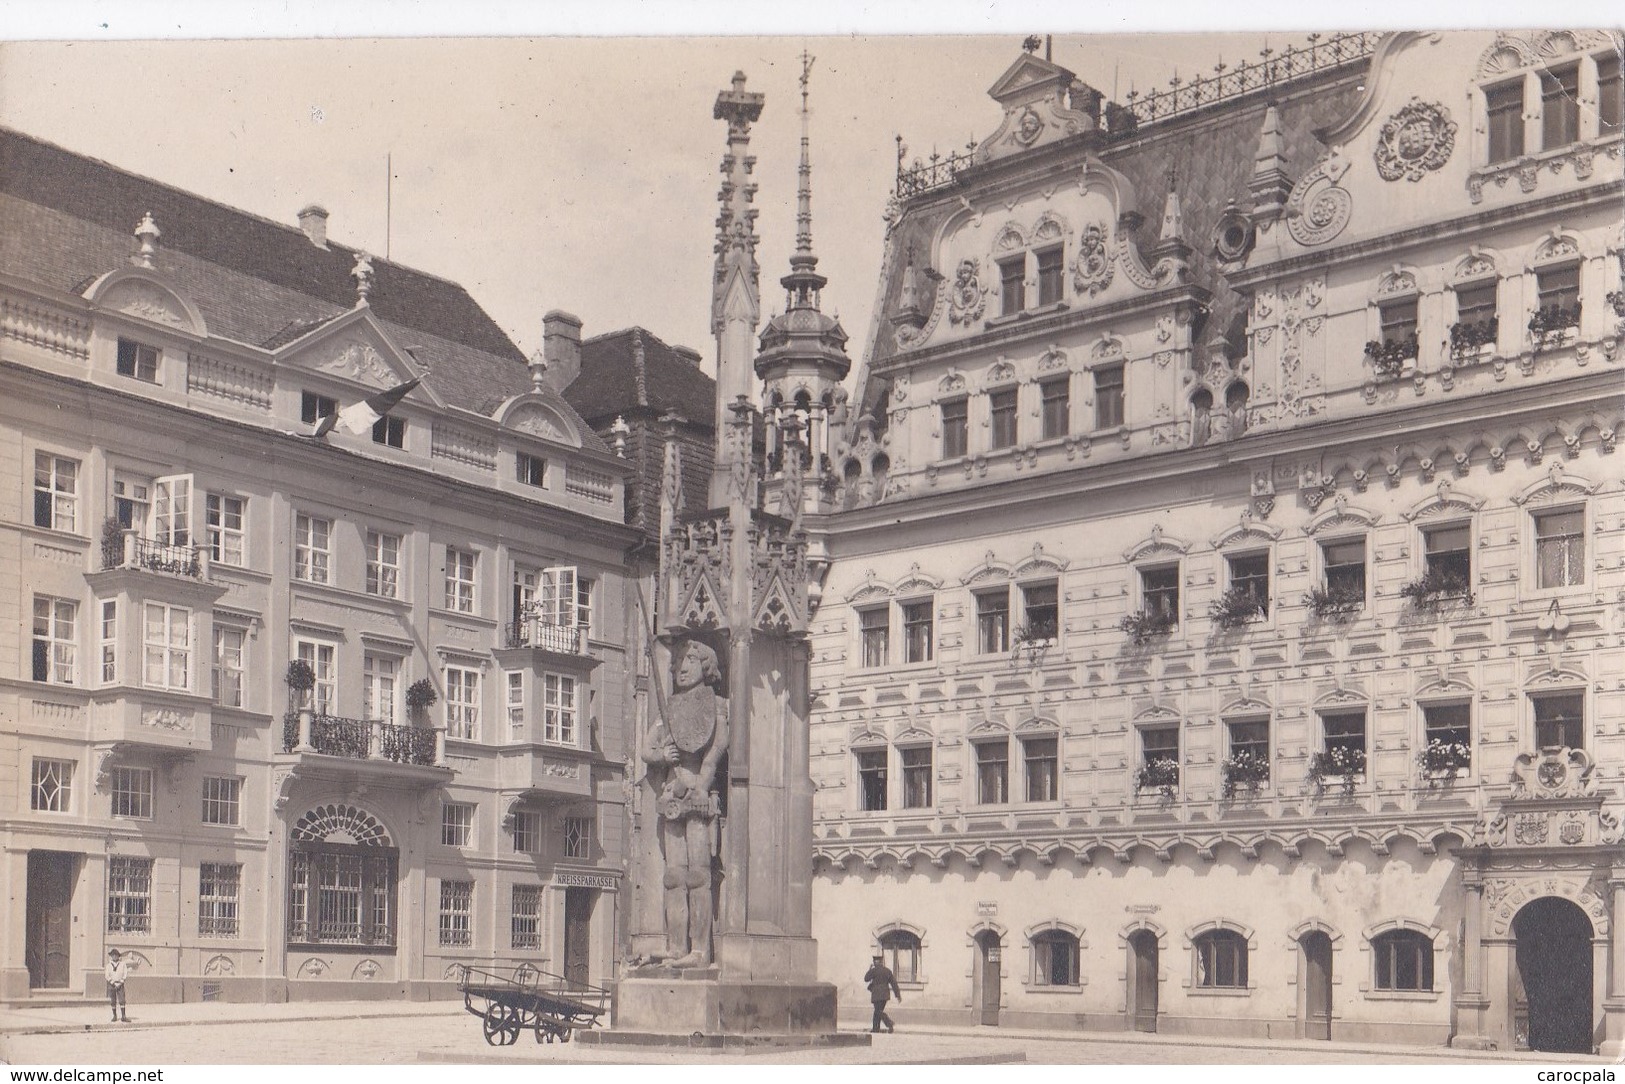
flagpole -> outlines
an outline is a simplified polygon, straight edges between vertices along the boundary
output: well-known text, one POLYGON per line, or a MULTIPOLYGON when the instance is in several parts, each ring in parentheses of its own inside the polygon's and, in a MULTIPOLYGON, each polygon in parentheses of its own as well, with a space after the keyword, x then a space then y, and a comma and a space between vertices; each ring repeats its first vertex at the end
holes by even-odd
POLYGON ((386 152, 386 251, 385 256, 386 260, 390 259, 392 215, 392 152, 386 152))

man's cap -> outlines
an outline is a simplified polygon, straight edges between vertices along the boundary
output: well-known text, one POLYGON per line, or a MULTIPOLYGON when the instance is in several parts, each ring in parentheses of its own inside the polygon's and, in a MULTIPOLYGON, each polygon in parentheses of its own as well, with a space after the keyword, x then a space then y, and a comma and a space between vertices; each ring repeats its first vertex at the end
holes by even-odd
POLYGON ((872 959, 877 960, 883 960, 883 955, 877 953, 872 956, 872 959))
POLYGON ((121 955, 120 951, 115 948, 114 949, 110 949, 108 955, 112 957, 117 958, 121 955))

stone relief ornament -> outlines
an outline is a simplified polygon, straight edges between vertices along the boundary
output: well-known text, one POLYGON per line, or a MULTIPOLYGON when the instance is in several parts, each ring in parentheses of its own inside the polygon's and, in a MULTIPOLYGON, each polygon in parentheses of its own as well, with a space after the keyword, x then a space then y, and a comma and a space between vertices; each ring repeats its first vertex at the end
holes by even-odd
POLYGON ((1079 239, 1077 256, 1072 264, 1074 292, 1095 296, 1109 286, 1113 277, 1113 269, 1106 228, 1102 223, 1084 225, 1079 239))
POLYGON ((1014 134, 1017 141, 1025 145, 1029 145, 1034 142, 1043 131, 1045 124, 1044 119, 1029 105, 1021 114, 1014 134))
POLYGON ((1421 180, 1426 173, 1440 169, 1450 159, 1457 128, 1444 106, 1414 98, 1382 125, 1374 154, 1379 176, 1388 181, 1404 179, 1414 182, 1421 180))
POLYGON ((1288 202, 1289 209, 1297 211, 1297 215, 1289 215, 1287 223, 1290 234, 1298 243, 1307 246, 1322 244, 1333 239, 1341 233, 1352 217, 1353 196, 1338 183, 1351 165, 1338 148, 1334 148, 1294 188, 1288 202))
POLYGON ((985 291, 979 281, 979 261, 972 256, 959 262, 949 300, 949 318, 953 325, 969 325, 981 318, 985 308, 986 296, 985 291))
POLYGON ((384 385, 392 385, 398 382, 397 374, 390 368, 379 353, 368 343, 352 340, 333 356, 319 365, 321 369, 364 382, 372 382, 384 385))

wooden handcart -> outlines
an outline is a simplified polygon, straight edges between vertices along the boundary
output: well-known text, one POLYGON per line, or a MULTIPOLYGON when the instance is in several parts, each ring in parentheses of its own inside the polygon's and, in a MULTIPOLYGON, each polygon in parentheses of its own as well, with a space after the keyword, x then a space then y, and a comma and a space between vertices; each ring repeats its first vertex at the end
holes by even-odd
POLYGON ((568 1042, 574 1030, 593 1028, 608 1010, 610 993, 605 989, 577 982, 521 964, 511 978, 466 966, 460 966, 458 989, 463 995, 466 1012, 481 1018, 485 1041, 492 1046, 504 1046, 516 1043, 522 1029, 531 1028, 536 1042, 568 1042))

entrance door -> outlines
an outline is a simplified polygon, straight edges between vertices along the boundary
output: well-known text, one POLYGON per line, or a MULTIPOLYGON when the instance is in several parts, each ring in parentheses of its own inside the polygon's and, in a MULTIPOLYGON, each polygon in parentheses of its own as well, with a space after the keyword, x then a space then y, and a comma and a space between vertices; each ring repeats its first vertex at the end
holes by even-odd
POLYGON ((1305 1038, 1327 1040, 1331 1038, 1332 973, 1332 948, 1330 938, 1322 931, 1308 931, 1300 940, 1304 969, 1304 1004, 1305 1038))
POLYGON ((1593 991, 1592 922, 1576 904, 1559 897, 1544 897, 1525 905, 1514 918, 1515 960, 1528 1003, 1528 1041, 1530 1050, 1571 1053, 1591 1053, 1593 1049, 1593 991))
POLYGON ((572 983, 584 985, 589 982, 590 934, 592 913, 597 893, 595 889, 579 888, 565 888, 565 930, 563 952, 563 976, 572 983))
POLYGON ((28 854, 25 957, 32 988, 61 989, 69 986, 71 908, 76 855, 61 852, 35 851, 28 854))
POLYGON ((1131 964, 1128 970, 1128 1004, 1131 1008, 1133 1030, 1151 1033, 1157 1032, 1159 951, 1156 934, 1142 928, 1129 937, 1131 964))
POLYGON ((977 953, 975 979, 980 1025, 998 1026, 1001 995, 1002 943, 998 934, 990 929, 976 935, 977 953))

